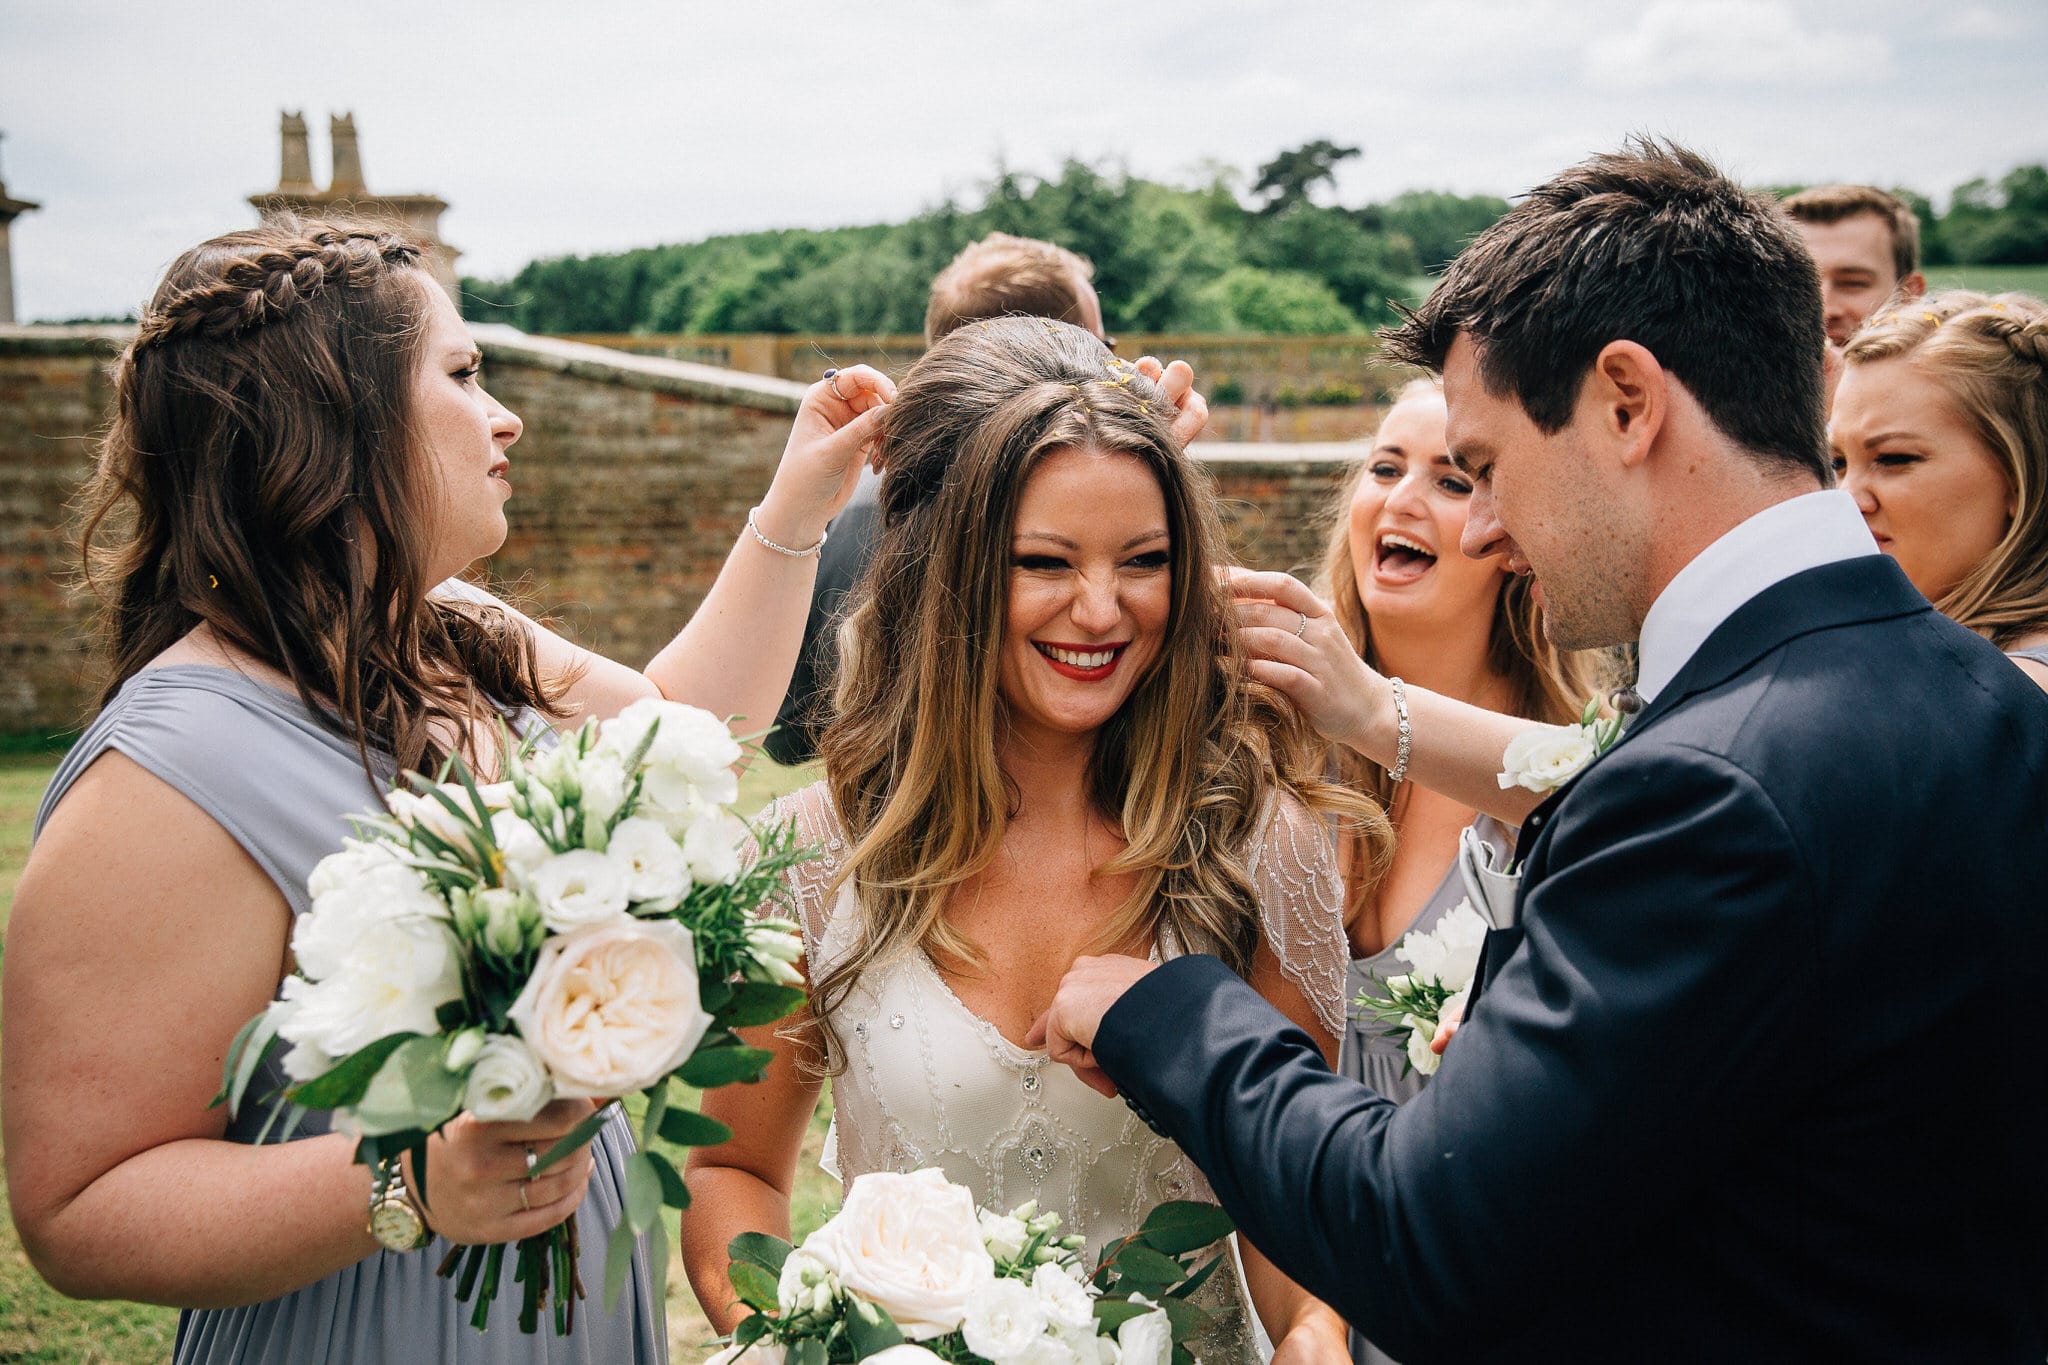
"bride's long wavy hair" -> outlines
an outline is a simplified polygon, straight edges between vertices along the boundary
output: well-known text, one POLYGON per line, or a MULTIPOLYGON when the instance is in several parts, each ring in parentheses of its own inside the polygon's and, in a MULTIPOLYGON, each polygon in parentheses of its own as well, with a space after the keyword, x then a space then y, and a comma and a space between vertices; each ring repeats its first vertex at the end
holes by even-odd
POLYGON ((560 689, 542 681, 531 639, 501 612, 428 597, 430 475, 411 409, 426 318, 424 289, 435 288, 415 243, 379 226, 283 218, 194 246, 172 264, 112 372, 117 408, 83 497, 85 577, 102 602, 101 632, 111 656, 101 705, 154 657, 202 623, 234 648, 287 675, 310 712, 337 725, 373 774, 372 747, 388 752, 402 769, 426 768, 467 739, 489 702, 551 711, 560 689))
POLYGON ((829 1016, 866 969, 921 947, 944 959, 976 965, 981 956, 944 918, 947 893, 991 864, 1019 798, 999 763, 1008 712, 997 682, 1010 587, 1013 525, 1024 485, 1045 455, 1069 447, 1137 458, 1160 484, 1170 538, 1171 603, 1160 654, 1095 742, 1086 798, 1121 831, 1126 847, 1096 871, 1137 881, 1094 945, 1099 952, 1167 927, 1180 943, 1214 953, 1243 975, 1260 941, 1260 913, 1244 859, 1275 792, 1357 823, 1383 851, 1392 834, 1380 808, 1322 779, 1321 748, 1288 704, 1247 675, 1226 588, 1216 578, 1223 544, 1210 481, 1170 435, 1171 408, 1160 391, 1079 327, 1015 317, 968 326, 937 343, 907 376, 886 418, 881 537, 841 637, 840 683, 820 747, 832 799, 852 841, 835 885, 854 886, 863 924, 859 949, 814 982, 814 1012, 831 1058, 829 1016))

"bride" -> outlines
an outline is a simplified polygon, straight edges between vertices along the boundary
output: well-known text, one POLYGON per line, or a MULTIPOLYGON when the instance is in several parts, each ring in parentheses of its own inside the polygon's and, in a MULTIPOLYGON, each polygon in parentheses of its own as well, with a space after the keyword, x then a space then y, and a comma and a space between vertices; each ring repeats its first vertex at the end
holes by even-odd
MULTIPOLYGON (((752 1040, 781 1054, 763 1083, 707 1095, 705 1108, 740 1136, 694 1155, 682 1244, 690 1279, 714 1326, 729 1332, 741 1314, 726 1280, 728 1240, 743 1230, 789 1233, 789 1197, 802 1136, 828 1074, 837 1114, 826 1166, 840 1176, 937 1166, 985 1205, 1006 1209, 1034 1198, 1098 1250, 1163 1200, 1210 1197, 1200 1172, 1121 1103, 1097 1094, 1020 1042, 1077 955, 1114 951, 1218 954, 1335 1057, 1344 1022, 1344 901, 1325 827, 1332 811, 1365 822, 1382 853, 1388 829, 1378 810, 1321 782, 1302 732, 1264 689, 1246 680, 1217 566, 1220 542, 1209 486, 1168 433, 1171 410, 1154 386, 1077 327, 1007 318, 966 328, 936 345, 909 375, 886 419, 882 542, 842 641, 842 683, 821 748, 827 778, 777 804, 825 854, 793 874, 814 1004, 791 1030, 752 1040)), ((1282 1361, 1348 1360, 1343 1323, 1243 1245, 1244 1282, 1282 1361)), ((1197 1351, 1205 1360, 1256 1360, 1243 1288, 1228 1264, 1212 1278, 1217 1315, 1197 1351)))

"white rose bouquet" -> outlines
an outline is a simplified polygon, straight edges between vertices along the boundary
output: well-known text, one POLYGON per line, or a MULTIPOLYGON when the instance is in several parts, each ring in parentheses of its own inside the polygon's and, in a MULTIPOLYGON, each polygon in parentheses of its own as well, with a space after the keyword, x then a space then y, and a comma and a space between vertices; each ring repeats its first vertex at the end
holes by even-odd
POLYGON ((1412 968, 1409 974, 1374 980, 1381 993, 1363 989, 1352 1002, 1365 1016, 1388 1024, 1385 1035, 1404 1044, 1408 1068, 1427 1076, 1435 1073, 1442 1058, 1430 1048, 1441 1021, 1448 1015, 1461 1015, 1475 975, 1489 924, 1467 898, 1447 913, 1432 931, 1411 931, 1395 946, 1395 954, 1412 968))
POLYGON ((910 1174, 870 1173, 853 1181, 841 1210, 797 1248, 765 1234, 745 1233, 732 1241, 729 1277, 744 1302, 755 1309, 708 1365, 824 1365, 863 1360, 872 1365, 931 1365, 938 1361, 1014 1365, 1191 1365, 1185 1342, 1199 1332, 1208 1315, 1189 1301, 1220 1261, 1196 1255, 1232 1230, 1229 1219, 1215 1205, 1178 1201, 1155 1207, 1138 1233, 1107 1245, 1092 1275, 1081 1264, 1082 1237, 1059 1235, 1060 1218, 1029 1203, 1004 1215, 975 1209, 971 1192, 927 1168, 910 1174))
MULTIPOLYGON (((607 1251, 607 1299, 622 1287, 636 1238, 649 1233, 655 1284, 663 1283, 667 1248, 659 1212, 688 1202, 682 1177, 650 1140, 709 1146, 731 1137, 724 1125, 669 1103, 671 1081, 700 1089, 759 1079, 772 1054, 743 1046, 733 1030, 784 1018, 804 1001, 796 924, 753 912, 785 897, 783 872, 813 853, 797 847, 794 826, 750 829, 733 815, 741 746, 724 723, 696 708, 649 698, 542 751, 501 737, 508 780, 480 786, 456 759, 433 782, 411 773, 381 813, 356 818, 356 836, 314 868, 292 941, 297 970, 230 1048, 219 1102, 238 1107, 265 1052, 283 1046, 285 1136, 306 1109, 330 1110, 359 1137, 356 1160, 379 1169, 411 1150, 419 1200, 431 1208, 423 1149, 429 1136, 463 1111, 485 1121, 526 1121, 554 1098, 646 1096, 640 1151, 627 1161, 625 1215, 607 1251), (751 835, 756 856, 743 860, 741 844, 751 835)), ((556 1332, 571 1331, 579 1284, 574 1219, 515 1246, 521 1330, 532 1334, 551 1294, 556 1332)), ((482 1330, 502 1276, 507 1245, 456 1247, 441 1266, 482 1330)), ((536 1161, 540 1171, 592 1141, 611 1106, 604 1106, 536 1161)))

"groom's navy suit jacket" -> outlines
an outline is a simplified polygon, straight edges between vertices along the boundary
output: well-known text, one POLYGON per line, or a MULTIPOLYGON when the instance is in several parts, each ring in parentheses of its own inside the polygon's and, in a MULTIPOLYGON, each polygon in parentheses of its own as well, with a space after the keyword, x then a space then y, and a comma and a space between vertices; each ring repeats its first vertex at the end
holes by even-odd
POLYGON ((2031 1362, 2048 1353, 2048 696, 1989 645, 1933 611, 1888 558, 1873 556, 1808 570, 1754 598, 1717 629, 1619 742, 1524 825, 1523 930, 1423 1094, 1401 1107, 1326 1069, 1311 1041, 1211 957, 1179 958, 1144 977, 1105 1016, 1094 1050, 1136 1111, 1187 1149, 1251 1243, 1406 1365, 1448 1361, 2031 1362))

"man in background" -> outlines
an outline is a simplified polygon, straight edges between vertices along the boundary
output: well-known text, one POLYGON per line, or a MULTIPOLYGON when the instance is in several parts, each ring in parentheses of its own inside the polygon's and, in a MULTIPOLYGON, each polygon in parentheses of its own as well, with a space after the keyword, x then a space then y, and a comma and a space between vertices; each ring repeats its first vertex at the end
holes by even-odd
POLYGON ((1783 211, 1794 220, 1820 273, 1825 328, 1831 345, 1842 347, 1867 318, 1897 292, 1910 299, 1925 293, 1926 281, 1920 270, 1919 222, 1911 208, 1891 194, 1870 186, 1838 184, 1807 189, 1783 201, 1783 211))
MULTIPOLYGON (((1092 282, 1093 266, 1088 260, 1054 243, 997 232, 966 246, 934 279, 924 327, 926 347, 970 322, 1012 315, 1043 317, 1074 324, 1115 346, 1105 333, 1101 304, 1092 282)), ((790 688, 776 717, 777 728, 763 743, 770 756, 782 764, 802 764, 815 756, 817 728, 831 688, 837 628, 845 598, 870 561, 879 527, 878 491, 881 477, 868 470, 842 513, 831 523, 821 556, 802 650, 790 688)), ((1174 434, 1185 443, 1206 425, 1206 404, 1192 389, 1192 371, 1179 361, 1164 371, 1140 361, 1140 370, 1160 382, 1177 409, 1174 434)))

